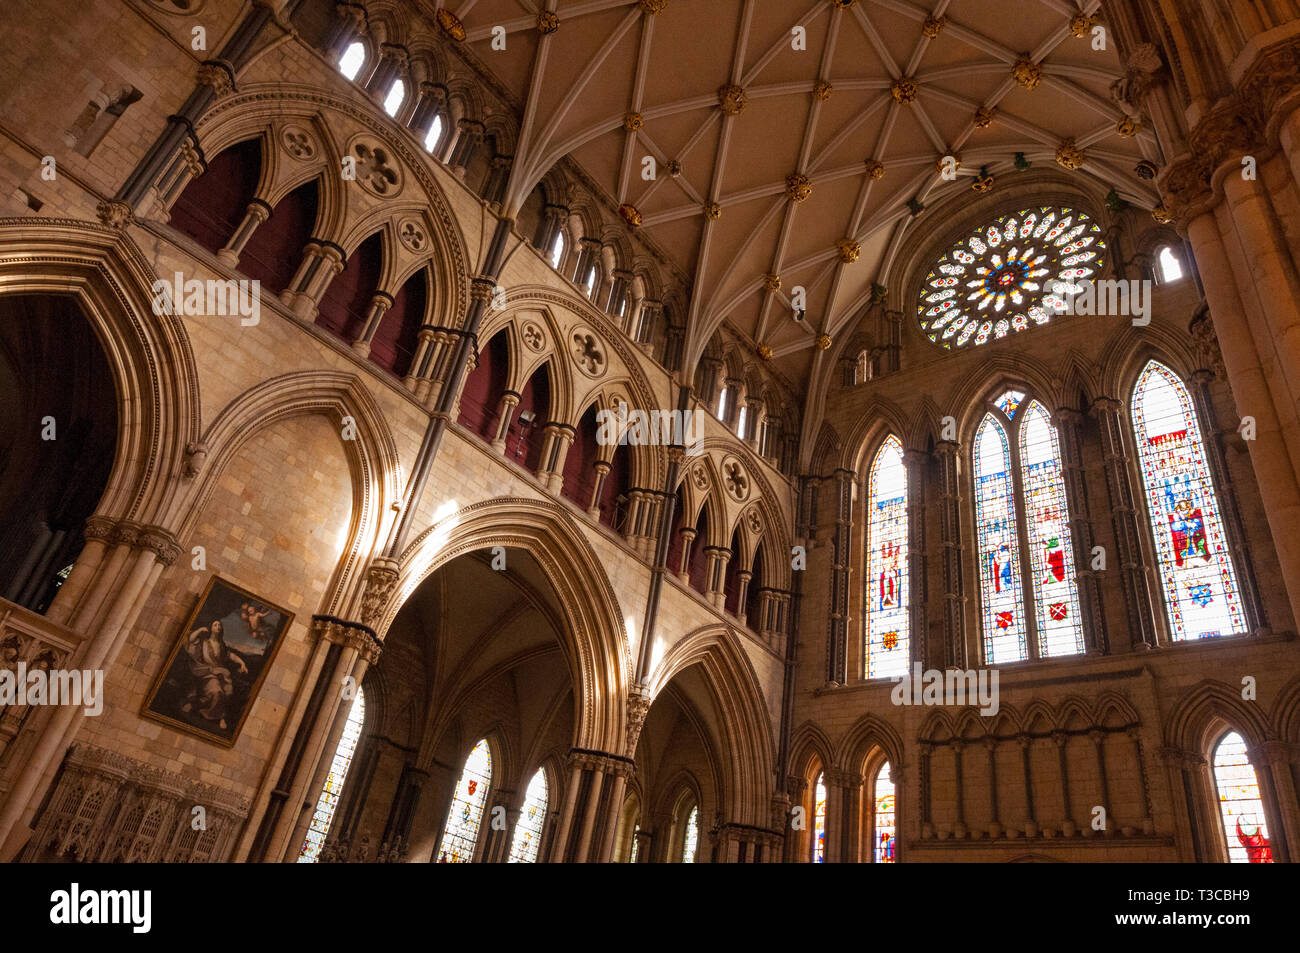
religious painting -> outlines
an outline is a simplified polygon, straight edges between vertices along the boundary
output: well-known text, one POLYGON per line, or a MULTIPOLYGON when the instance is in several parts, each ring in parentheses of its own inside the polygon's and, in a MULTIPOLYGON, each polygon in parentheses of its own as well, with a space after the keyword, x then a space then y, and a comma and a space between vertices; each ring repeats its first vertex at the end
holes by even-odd
POLYGON ((145 702, 142 715, 225 747, 232 747, 294 615, 218 577, 212 577, 184 625, 170 654, 145 702))

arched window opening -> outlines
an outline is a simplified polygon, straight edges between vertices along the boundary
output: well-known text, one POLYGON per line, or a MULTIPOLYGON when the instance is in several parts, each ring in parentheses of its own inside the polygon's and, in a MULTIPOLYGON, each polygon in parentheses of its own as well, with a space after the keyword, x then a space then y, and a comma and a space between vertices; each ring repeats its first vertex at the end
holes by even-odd
POLYGON ((599 458, 600 447, 598 442, 601 429, 597 423, 597 408, 594 403, 584 413, 580 419, 574 438, 568 449, 563 468, 563 481, 561 485, 561 494, 572 502, 580 509, 586 511, 591 504, 598 473, 594 465, 599 458))
POLYGON ((896 825, 895 818, 896 805, 895 786, 892 780, 890 763, 885 762, 880 768, 875 778, 873 796, 873 829, 874 835, 873 860, 877 863, 894 863, 897 859, 896 825))
POLYGON ((505 451, 507 456, 523 466, 531 472, 536 473, 540 465, 550 404, 549 379, 549 365, 544 365, 532 375, 520 392, 520 398, 511 421, 505 451))
POLYGON ((477 843, 492 773, 492 758, 487 739, 478 742, 469 754, 454 793, 438 852, 438 863, 468 863, 474 860, 477 843))
POLYGON ((1032 635, 1037 656, 1043 658, 1082 653, 1085 649, 1069 524, 1069 513, 1057 435, 1046 409, 1020 391, 1010 389, 998 398, 977 432, 974 455, 975 495, 983 637, 986 665, 1028 659, 1032 635), (1024 611, 1027 599, 1033 612, 1024 611))
POLYGON ((544 769, 539 768, 530 781, 516 826, 508 860, 511 863, 535 863, 538 858, 548 803, 548 788, 544 769))
POLYGON ((877 453, 868 478, 867 551, 867 581, 865 634, 866 678, 893 678, 907 674, 910 655, 907 489, 907 478, 901 442, 892 435, 886 439, 877 453))
POLYGON ((330 282, 321 296, 315 323, 346 341, 354 341, 364 328, 383 270, 383 244, 381 232, 375 232, 348 256, 343 269, 330 282))
POLYGON ((1159 284, 1166 284, 1180 280, 1183 276, 1183 267, 1180 259, 1169 246, 1165 246, 1160 249, 1157 258, 1159 269, 1159 284))
POLYGON ((716 415, 719 420, 725 420, 726 413, 729 395, 729 388, 725 386, 720 389, 717 404, 716 415))
POLYGON ((635 823, 633 828, 632 843, 629 858, 629 863, 637 864, 639 852, 639 823, 635 823))
POLYGON ((341 55, 338 64, 339 71, 349 80, 354 80, 358 74, 366 59, 366 50, 363 43, 357 41, 350 44, 341 55))
POLYGON ((600 281, 600 275, 598 266, 593 262, 588 268, 583 280, 582 286, 588 298, 594 298, 595 293, 600 281))
POLYGON ((739 411, 736 430, 738 439, 745 439, 748 407, 742 406, 739 411))
POLYGON ((358 689, 352 704, 324 786, 321 792, 298 858, 298 863, 313 863, 318 861, 332 823, 360 737, 364 723, 365 713, 364 689, 358 689))
POLYGON ((814 863, 825 863, 827 798, 827 791, 824 784, 824 772, 818 775, 814 788, 814 808, 813 813, 814 819, 812 851, 813 855, 812 859, 814 863))
POLYGON ((557 230, 554 238, 548 251, 548 259, 552 267, 558 270, 563 260, 565 254, 567 242, 563 228, 557 230))
POLYGON ((698 806, 692 806, 686 821, 683 844, 682 863, 695 863, 699 836, 698 823, 698 806))
POLYGON ((1273 857, 1261 795, 1255 770, 1249 759, 1244 740, 1237 732, 1228 732, 1219 741, 1214 750, 1213 771, 1219 802, 1220 815, 1227 844, 1230 863, 1273 863, 1273 857))
POLYGON ((709 541, 710 529, 707 504, 701 507, 696 526, 696 534, 692 543, 689 558, 688 580, 691 587, 701 594, 707 596, 710 590, 709 572, 711 565, 711 555, 705 550, 712 545, 709 541))
POLYGON ((1205 456, 1198 420, 1186 387, 1173 371, 1154 360, 1146 366, 1134 390, 1132 416, 1142 473, 1150 526, 1152 531, 1171 636, 1174 641, 1236 634, 1246 631, 1241 600, 1219 512, 1217 497, 1205 456))
POLYGON ((395 117, 406 99, 406 91, 405 84, 400 78, 393 82, 383 104, 383 108, 388 115, 395 117))
POLYGON ((428 130, 425 136, 424 145, 427 151, 431 153, 436 153, 440 147, 444 126, 444 122, 441 114, 435 114, 428 130))

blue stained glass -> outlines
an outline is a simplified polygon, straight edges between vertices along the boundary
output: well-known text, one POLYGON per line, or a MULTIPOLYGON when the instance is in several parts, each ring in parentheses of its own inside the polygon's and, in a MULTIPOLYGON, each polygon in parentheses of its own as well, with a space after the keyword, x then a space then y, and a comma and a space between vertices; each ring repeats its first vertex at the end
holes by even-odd
POLYGON ((1146 366, 1135 389, 1132 406, 1133 424, 1141 465, 1149 518, 1154 540, 1170 630, 1174 641, 1244 632, 1245 627, 1237 584, 1218 510, 1217 497, 1205 459, 1200 429, 1187 389, 1171 369, 1153 360, 1146 366))
POLYGON ((865 596, 866 678, 899 677, 907 672, 910 656, 909 619, 907 484, 902 445, 896 437, 889 436, 878 451, 869 475, 867 542, 867 589, 865 596))
POLYGON ((1024 612, 1015 498, 1007 437, 1001 423, 990 414, 985 417, 976 435, 974 460, 976 519, 984 656, 987 664, 1027 659, 1027 638, 1024 612))

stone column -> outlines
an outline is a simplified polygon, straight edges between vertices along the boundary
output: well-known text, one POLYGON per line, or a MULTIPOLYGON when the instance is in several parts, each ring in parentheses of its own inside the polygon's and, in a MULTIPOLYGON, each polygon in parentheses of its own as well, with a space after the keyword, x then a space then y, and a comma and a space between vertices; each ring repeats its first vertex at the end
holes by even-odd
POLYGON ((1096 573, 1091 569, 1094 538, 1089 513, 1087 487, 1082 446, 1082 432, 1083 414, 1075 409, 1063 408, 1057 412, 1057 427, 1068 509, 1075 570, 1088 651, 1097 654, 1109 654, 1109 640, 1099 594, 1096 573))
POLYGON ((737 574, 739 581, 739 591, 736 615, 738 623, 743 626, 747 624, 747 612, 746 614, 748 592, 753 574, 751 570, 740 570, 737 574))
POLYGON ((611 463, 603 460, 597 460, 593 465, 596 476, 587 511, 588 515, 594 520, 599 521, 600 517, 600 510, 599 503, 604 483, 611 469, 611 463))
POLYGON ((365 89, 377 103, 382 104, 387 97, 394 82, 401 78, 405 84, 409 69, 409 52, 403 47, 397 44, 381 43, 379 51, 379 61, 365 84, 365 89))
MULTIPOLYGON (((418 85, 418 99, 411 114, 408 126, 423 145, 436 118, 447 115, 447 91, 442 85, 425 81, 418 85)), ((445 145, 448 130, 444 128, 442 145, 445 145)), ((442 150, 436 147, 433 151, 436 158, 442 150)))
POLYGON ((493 448, 501 453, 505 454, 508 434, 514 411, 518 404, 521 395, 516 392, 507 390, 503 393, 498 406, 498 420, 496 432, 490 443, 493 448))
POLYGON ((373 297, 362 328, 357 339, 350 343, 352 347, 363 358, 369 355, 372 341, 382 321, 384 316, 394 303, 393 297, 386 292, 377 291, 373 297))
POLYGON ((732 554, 730 550, 722 547, 706 547, 705 551, 710 558, 708 573, 709 584, 708 597, 711 603, 717 608, 721 609, 725 604, 725 591, 726 569, 732 554))
POLYGON ((1096 400, 1090 410, 1098 424, 1116 549, 1115 557, 1121 573, 1129 631, 1134 649, 1144 650, 1154 648, 1157 643, 1155 612, 1157 605, 1143 557, 1138 535, 1142 531, 1131 478, 1131 468, 1125 431, 1127 426, 1121 402, 1113 398, 1103 397, 1096 400))
POLYGON ((833 475, 835 494, 835 528, 832 542, 830 584, 830 607, 827 646, 827 681, 832 684, 845 684, 847 680, 847 643, 850 573, 850 556, 853 490, 856 473, 839 467, 833 475))
POLYGON ((321 239, 310 239, 304 249, 303 258, 295 275, 287 288, 280 295, 282 301, 298 317, 309 322, 315 319, 320 299, 331 281, 344 270, 345 257, 342 249, 334 243, 321 239))
POLYGON ((1219 341, 1222 358, 1238 412, 1255 420, 1255 439, 1248 444, 1265 513, 1293 612, 1300 616, 1300 539, 1291 529, 1300 523, 1300 489, 1296 480, 1297 455, 1300 451, 1300 440, 1294 432, 1294 405, 1283 413, 1290 398, 1283 390, 1274 371, 1265 372, 1262 356, 1267 354, 1270 368, 1276 363, 1271 344, 1267 350, 1252 338, 1252 331, 1226 251, 1215 214, 1207 211, 1190 222, 1188 232, 1219 341))
POLYGON ((249 203, 244 218, 224 247, 217 252, 217 258, 224 264, 233 269, 238 266, 242 252, 258 227, 269 219, 272 209, 266 202, 255 198, 249 203))
POLYGON ((337 61, 351 43, 368 32, 367 11, 360 3, 350 2, 337 2, 335 6, 336 16, 325 42, 326 57, 332 62, 337 61))
POLYGON ((681 559, 678 574, 683 583, 687 583, 689 579, 689 569, 692 544, 697 534, 697 530, 692 527, 682 527, 679 532, 683 542, 681 554, 681 559))
POLYGON ((931 455, 925 451, 905 449, 903 455, 907 481, 908 555, 908 620, 911 644, 910 649, 910 661, 921 661, 924 665, 928 660, 928 620, 926 611, 928 604, 928 567, 925 501, 931 455))
POLYGON ((457 122, 458 134, 451 150, 448 162, 456 176, 462 179, 477 150, 484 140, 485 128, 482 123, 472 120, 462 119, 457 122))
POLYGON ((968 668, 965 626, 965 598, 962 585, 963 567, 962 551, 960 470, 959 463, 961 446, 953 441, 939 441, 935 450, 939 466, 938 495, 939 499, 941 544, 943 552, 943 603, 945 643, 943 661, 944 665, 964 669, 968 668))
POLYGON ((1263 769, 1261 773, 1266 773, 1275 809, 1269 820, 1280 820, 1280 829, 1271 831, 1275 857, 1275 861, 1292 862, 1300 855, 1300 802, 1298 802, 1293 765, 1299 759, 1300 752, 1293 751, 1293 746, 1281 741, 1268 741, 1249 752, 1252 763, 1263 769))

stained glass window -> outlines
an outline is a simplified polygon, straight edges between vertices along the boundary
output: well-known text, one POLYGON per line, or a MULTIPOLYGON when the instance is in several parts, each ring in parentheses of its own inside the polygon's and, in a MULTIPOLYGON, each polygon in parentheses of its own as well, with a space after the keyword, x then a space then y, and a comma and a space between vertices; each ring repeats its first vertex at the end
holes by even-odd
POLYGON ((975 494, 983 638, 986 665, 1028 659, 1029 638, 1033 632, 1038 658, 1075 654, 1085 651, 1065 487, 1057 434, 1046 408, 1019 390, 1008 390, 992 403, 998 409, 987 414, 976 436, 974 455, 975 494), (1024 604, 1026 597, 1032 601, 1028 615, 1024 604), (1027 557, 1020 551, 1027 545, 1027 557), (1028 579, 1021 577, 1027 567, 1028 579))
POLYGON ((1245 627, 1235 575, 1218 512, 1217 498, 1205 459, 1201 435, 1191 399, 1181 380, 1167 367, 1153 360, 1145 368, 1134 391, 1132 414, 1151 528, 1153 533, 1172 638, 1178 640, 1243 633, 1245 627))
POLYGON ((874 784, 874 862, 879 863, 896 863, 895 785, 892 781, 890 764, 886 762, 880 768, 874 784))
POLYGON ((987 414, 975 440, 974 470, 976 515, 984 654, 986 665, 1027 658, 1027 637, 1024 613, 1015 499, 1008 440, 1003 425, 991 414, 987 414))
POLYGON ((469 863, 473 860, 491 779, 492 765, 491 753, 487 742, 484 738, 478 742, 470 753, 455 790, 438 853, 438 863, 469 863))
POLYGON ((1045 657, 1083 653, 1085 649, 1068 517, 1068 510, 1057 435, 1046 410, 1037 401, 1031 401, 1020 424, 1020 448, 1026 525, 1029 538, 1030 563, 1039 655, 1045 657))
POLYGON ((365 46, 360 41, 351 43, 341 56, 339 62, 339 70, 347 79, 351 80, 355 78, 364 63, 366 56, 365 46))
POLYGON ((1230 861, 1234 863, 1272 863, 1273 859, 1259 787, 1255 771, 1248 757, 1244 741, 1237 732, 1229 732, 1222 737, 1214 751, 1213 770, 1219 800, 1220 812, 1228 847, 1230 861))
POLYGON ((516 825, 508 861, 512 863, 535 863, 538 857, 542 831, 546 815, 548 799, 548 787, 544 770, 538 769, 527 788, 524 802, 516 825))
POLYGON ((877 453, 869 474, 867 536, 867 579, 865 631, 867 678, 899 677, 907 673, 910 655, 909 630, 907 479, 901 442, 891 434, 877 453))
POLYGON ((363 690, 359 689, 350 707, 349 713, 324 786, 319 798, 298 858, 299 863, 310 863, 317 862, 329 831, 338 803, 364 724, 365 707, 363 690))
POLYGON ((1047 322, 1065 304, 1053 291, 1053 281, 1074 286, 1100 272, 1104 247, 1099 226, 1085 213, 1064 207, 1038 207, 1003 215, 963 238, 938 259, 924 281, 918 304, 919 321, 929 338, 947 348, 979 345, 1047 322))
POLYGON ((826 813, 827 809, 827 793, 824 782, 824 773, 818 775, 814 790, 814 827, 813 862, 820 863, 825 861, 826 813))
POLYGON ((684 837, 682 859, 682 863, 694 863, 696 859, 696 854, 698 842, 698 807, 693 805, 687 819, 684 837))

